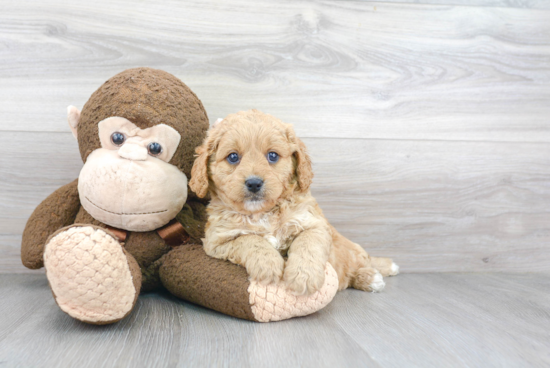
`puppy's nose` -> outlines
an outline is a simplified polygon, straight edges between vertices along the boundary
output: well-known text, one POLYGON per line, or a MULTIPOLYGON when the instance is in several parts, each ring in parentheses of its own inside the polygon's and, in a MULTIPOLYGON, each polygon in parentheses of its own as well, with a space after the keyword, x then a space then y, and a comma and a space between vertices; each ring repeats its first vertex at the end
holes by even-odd
POLYGON ((263 180, 259 178, 250 178, 245 181, 245 184, 248 190, 253 193, 256 193, 262 188, 263 184, 263 180))

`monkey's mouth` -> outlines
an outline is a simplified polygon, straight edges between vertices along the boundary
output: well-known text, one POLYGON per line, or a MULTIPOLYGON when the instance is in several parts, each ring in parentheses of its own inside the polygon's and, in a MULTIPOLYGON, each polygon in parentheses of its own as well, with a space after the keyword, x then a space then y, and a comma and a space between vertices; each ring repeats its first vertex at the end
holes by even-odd
POLYGON ((159 211, 154 211, 139 213, 120 213, 112 211, 110 211, 99 206, 94 203, 86 196, 85 197, 88 201, 91 204, 97 208, 101 210, 112 214, 119 215, 139 215, 156 214, 165 212, 169 211, 167 209, 159 211))

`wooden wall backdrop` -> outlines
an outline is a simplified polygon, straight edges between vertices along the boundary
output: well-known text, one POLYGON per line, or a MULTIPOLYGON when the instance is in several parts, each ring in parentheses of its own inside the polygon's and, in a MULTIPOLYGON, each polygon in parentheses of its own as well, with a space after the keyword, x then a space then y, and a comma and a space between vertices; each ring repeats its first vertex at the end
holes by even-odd
POLYGON ((336 1, 125 1, 116 0, 85 2, 0 0, 0 272, 26 272, 19 260, 21 233, 33 209, 55 189, 77 177, 81 166, 76 144, 66 124, 66 105, 82 107, 92 92, 113 75, 129 67, 148 66, 171 72, 188 84, 203 101, 211 121, 240 109, 258 108, 293 124, 310 149, 316 173, 313 190, 328 218, 349 238, 364 245, 372 254, 393 256, 405 272, 442 271, 479 271, 548 272, 550 263, 550 2, 529 0, 433 0, 404 2, 336 1))

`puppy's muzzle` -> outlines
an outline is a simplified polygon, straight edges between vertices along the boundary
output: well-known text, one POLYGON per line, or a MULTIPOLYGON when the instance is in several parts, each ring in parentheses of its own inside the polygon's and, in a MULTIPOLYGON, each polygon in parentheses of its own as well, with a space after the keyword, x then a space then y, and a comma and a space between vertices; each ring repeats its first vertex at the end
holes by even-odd
POLYGON ((248 191, 252 193, 256 193, 260 191, 262 189, 264 182, 261 178, 255 177, 250 177, 245 181, 245 185, 248 191))

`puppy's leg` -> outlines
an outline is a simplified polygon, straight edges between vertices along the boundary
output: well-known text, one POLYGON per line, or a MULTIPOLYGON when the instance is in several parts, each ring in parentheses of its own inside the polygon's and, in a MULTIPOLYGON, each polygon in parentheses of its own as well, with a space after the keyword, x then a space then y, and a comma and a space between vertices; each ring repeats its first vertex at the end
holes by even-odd
POLYGON ((378 270, 384 277, 397 275, 399 272, 399 266, 394 263, 391 258, 381 257, 370 257, 372 267, 378 270))
POLYGON ((298 295, 307 294, 312 294, 321 288, 325 279, 325 265, 328 260, 331 244, 331 235, 327 228, 323 227, 319 227, 302 231, 294 240, 289 249, 288 256, 284 272, 284 280, 288 288, 298 295))
POLYGON ((385 286, 382 275, 379 271, 373 268, 369 267, 364 267, 357 270, 355 275, 351 281, 351 286, 356 289, 361 290, 373 292, 378 292, 383 290, 385 286))
POLYGON ((283 274, 284 264, 284 259, 276 249, 266 240, 262 237, 257 235, 244 235, 232 240, 218 245, 214 245, 210 243, 205 243, 204 249, 207 254, 212 257, 227 260, 245 267, 251 279, 264 284, 276 283, 280 280, 283 274))
POLYGON ((384 288, 385 284, 383 280, 383 276, 394 275, 398 273, 398 266, 393 263, 391 259, 385 258, 370 257, 364 249, 357 244, 344 237, 335 228, 331 226, 333 244, 331 249, 330 258, 330 262, 337 272, 339 279, 339 291, 351 287, 367 291, 380 291, 384 288))

